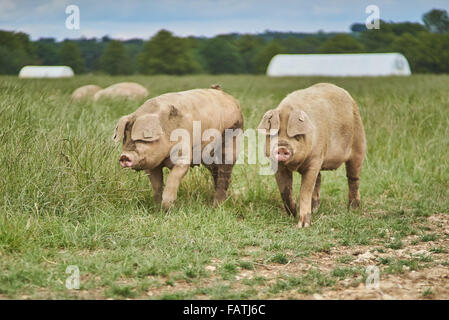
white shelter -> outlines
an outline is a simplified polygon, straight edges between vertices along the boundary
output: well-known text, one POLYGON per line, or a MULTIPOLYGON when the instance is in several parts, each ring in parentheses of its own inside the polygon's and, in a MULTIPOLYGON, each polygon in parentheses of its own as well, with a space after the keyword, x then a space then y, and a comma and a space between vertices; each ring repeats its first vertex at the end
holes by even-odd
POLYGON ((74 73, 71 67, 67 66, 24 66, 19 73, 19 78, 60 78, 73 77, 74 73))
POLYGON ((410 75, 411 73, 407 59, 401 53, 365 53, 361 54, 279 54, 273 57, 269 64, 267 71, 267 76, 378 76, 401 75, 410 75))

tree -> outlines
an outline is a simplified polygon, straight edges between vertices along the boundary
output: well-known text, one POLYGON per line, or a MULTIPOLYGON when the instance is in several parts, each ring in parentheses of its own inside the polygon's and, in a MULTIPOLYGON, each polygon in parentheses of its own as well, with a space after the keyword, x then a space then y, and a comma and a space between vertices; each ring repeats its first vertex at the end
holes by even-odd
POLYGON ((184 74, 193 73, 199 69, 193 57, 192 51, 187 40, 174 36, 170 31, 164 30, 160 30, 155 36, 145 43, 142 51, 138 58, 139 62, 139 71, 145 74, 184 74))
POLYGON ((378 29, 373 29, 365 31, 366 32, 361 32, 358 38, 360 42, 363 46, 366 52, 387 52, 392 50, 391 47, 392 44, 396 38, 396 36, 392 30, 388 23, 381 21, 381 29, 377 30, 378 29))
POLYGON ((418 38, 409 33, 404 33, 393 42, 392 46, 393 50, 402 53, 406 57, 409 62, 412 72, 425 72, 422 65, 425 53, 423 50, 423 46, 421 42, 420 42, 418 38))
POLYGON ((130 70, 128 62, 128 58, 126 50, 124 46, 120 41, 116 40, 109 41, 107 46, 100 58, 100 66, 102 70, 111 75, 128 74, 130 73, 130 70))
POLYGON ((290 37, 284 40, 280 41, 281 46, 285 49, 284 53, 317 53, 320 47, 325 40, 321 37, 309 36, 304 38, 300 38, 290 37))
POLYGON ((282 46, 275 40, 273 40, 265 46, 265 48, 259 52, 255 58, 255 73, 261 74, 265 73, 269 63, 274 56, 282 52, 283 50, 282 46))
POLYGON ((28 64, 34 64, 36 60, 35 52, 33 44, 29 39, 28 35, 20 32, 16 33, 17 32, 1 31, 0 29, 0 73, 5 74, 17 74, 21 67, 28 64))
POLYGON ((394 23, 388 23, 384 22, 382 26, 384 27, 388 26, 390 31, 392 32, 396 35, 400 36, 404 33, 408 33, 414 35, 418 33, 426 30, 425 26, 419 23, 406 22, 394 23))
POLYGON ((100 58, 108 43, 100 41, 95 38, 88 39, 84 38, 75 41, 79 47, 81 51, 83 60, 85 65, 86 71, 91 72, 101 69, 100 62, 100 58))
POLYGON ((38 64, 43 65, 56 65, 60 64, 60 49, 54 38, 40 38, 35 44, 36 49, 36 53, 38 60, 38 64))
POLYGON ((289 37, 286 39, 282 39, 278 40, 277 39, 278 43, 282 43, 282 47, 285 49, 285 53, 300 53, 302 48, 302 39, 294 37, 289 37))
POLYGON ((350 30, 353 32, 363 32, 367 30, 366 25, 361 23, 354 23, 350 26, 350 30))
POLYGON ((322 53, 354 53, 363 51, 363 46, 353 37, 347 34, 339 34, 325 41, 319 50, 322 53))
POLYGON ((245 72, 245 64, 236 47, 227 40, 221 37, 216 37, 206 41, 199 51, 201 57, 204 62, 204 66, 206 71, 213 74, 223 74, 227 73, 232 74, 245 72))
MULTIPOLYGON (((416 34, 417 33, 426 30, 425 26, 419 23, 409 22, 387 22, 382 20, 380 21, 381 29, 371 30, 378 33, 393 33, 396 35, 400 35, 404 33, 416 34)), ((364 24, 360 23, 353 23, 350 28, 352 32, 357 33, 364 33, 369 31, 364 24)))
POLYGON ((401 52, 405 55, 409 62, 413 72, 425 73, 429 72, 436 73, 449 73, 449 34, 434 34, 426 32, 422 32, 415 35, 405 33, 394 42, 393 45, 394 50, 401 52))
POLYGON ((245 34, 240 37, 235 43, 237 49, 240 55, 243 60, 245 72, 250 73, 255 73, 255 64, 254 59, 257 53, 264 45, 264 41, 258 37, 253 35, 245 34))
POLYGON ((433 33, 449 33, 449 19, 448 14, 446 10, 444 10, 434 9, 424 14, 422 18, 425 25, 427 29, 428 30, 433 33))
POLYGON ((69 66, 73 69, 75 73, 83 73, 85 70, 85 65, 84 60, 81 55, 81 52, 78 46, 75 42, 67 40, 63 42, 61 49, 61 61, 63 65, 69 66))
POLYGON ((142 51, 144 43, 144 40, 135 38, 133 39, 126 40, 122 42, 127 52, 128 59, 127 60, 129 68, 129 73, 136 73, 138 70, 138 54, 142 51))

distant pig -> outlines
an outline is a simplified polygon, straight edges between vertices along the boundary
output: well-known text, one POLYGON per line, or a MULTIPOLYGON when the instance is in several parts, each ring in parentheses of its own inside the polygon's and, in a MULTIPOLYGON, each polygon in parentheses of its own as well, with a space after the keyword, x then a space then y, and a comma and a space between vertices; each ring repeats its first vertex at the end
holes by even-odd
POLYGON ((357 208, 360 202, 359 185, 362 166, 366 150, 365 133, 357 105, 347 91, 333 84, 319 83, 308 88, 292 92, 284 98, 276 109, 266 112, 258 127, 259 130, 266 130, 267 135, 266 152, 267 156, 278 164, 275 177, 287 212, 296 216, 297 212, 295 201, 292 195, 292 172, 297 171, 302 175, 299 204, 299 218, 298 227, 309 227, 311 223, 311 212, 319 209, 320 199, 321 170, 335 170, 345 163, 349 189, 349 207, 357 208), (277 145, 270 151, 270 139, 277 137, 277 145), (269 136, 271 128, 273 136, 269 136))
POLYGON ((114 99, 116 98, 129 99, 133 99, 138 100, 146 98, 148 95, 148 90, 140 84, 132 82, 120 82, 122 83, 117 83, 95 93, 94 98, 95 101, 105 98, 110 98, 114 99))
POLYGON ((148 100, 132 114, 123 117, 118 121, 113 138, 115 142, 123 141, 123 151, 118 161, 122 167, 137 170, 144 170, 148 175, 152 186, 155 203, 162 203, 163 209, 169 209, 177 197, 178 188, 182 179, 188 171, 191 166, 203 163, 213 176, 215 191, 214 204, 217 205, 225 199, 231 177, 232 169, 237 159, 237 140, 239 136, 239 132, 232 137, 232 144, 225 144, 225 139, 221 139, 225 132, 242 130, 243 126, 243 117, 238 101, 215 85, 210 89, 198 89, 165 94, 148 100), (178 133, 186 133, 188 137, 181 146, 187 147, 184 161, 175 162, 173 156, 179 153, 175 146, 179 146, 178 133), (213 154, 216 149, 207 149, 212 142, 220 143, 221 157, 217 159, 219 153, 213 154), (163 167, 167 167, 171 170, 167 178, 165 189, 163 189, 163 167), (203 161, 202 155, 207 151, 218 161, 203 161), (209 135, 215 132, 217 136, 212 139, 209 135), (195 135, 200 138, 195 140, 195 135))
POLYGON ((76 101, 92 99, 97 92, 103 89, 97 85, 86 85, 81 87, 80 87, 73 92, 71 96, 72 101, 76 101))

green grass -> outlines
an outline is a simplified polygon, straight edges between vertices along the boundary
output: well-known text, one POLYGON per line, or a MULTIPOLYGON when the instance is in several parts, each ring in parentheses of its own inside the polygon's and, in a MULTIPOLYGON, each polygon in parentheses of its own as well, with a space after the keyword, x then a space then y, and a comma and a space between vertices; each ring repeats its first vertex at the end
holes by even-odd
POLYGON ((277 280, 275 283, 270 286, 269 291, 270 294, 275 295, 280 293, 286 291, 294 290, 300 293, 310 294, 320 292, 322 288, 329 287, 335 284, 335 280, 331 276, 327 275, 316 269, 311 269, 303 275, 299 276, 287 276, 277 280))
POLYGON ((276 253, 276 254, 268 260, 271 262, 272 262, 280 264, 286 264, 288 263, 288 259, 285 254, 281 253, 276 253))
POLYGON ((425 297, 429 297, 433 295, 434 293, 433 289, 431 288, 427 288, 422 292, 422 296, 425 297))
POLYGON ((355 257, 347 255, 345 255, 337 259, 337 262, 344 263, 344 264, 348 264, 354 260, 355 260, 355 257))
POLYGON ((421 237, 421 241, 424 242, 434 241, 438 239, 438 235, 433 233, 431 234, 426 234, 421 237))
POLYGON ((401 274, 410 271, 415 271, 423 268, 426 267, 426 264, 421 262, 430 262, 433 260, 430 258, 425 258, 419 257, 421 258, 403 259, 394 259, 388 262, 388 266, 385 268, 383 272, 387 274, 401 274))
POLYGON ((440 253, 445 253, 449 252, 444 248, 440 247, 432 247, 430 250, 430 252, 439 254, 440 253))
POLYGON ((364 270, 361 269, 357 267, 335 267, 337 268, 333 269, 331 274, 332 276, 342 280, 343 279, 344 279, 356 276, 356 275, 360 275, 364 273, 364 270))
POLYGON ((254 264, 252 262, 248 261, 241 261, 240 260, 239 265, 242 269, 253 270, 254 268, 254 264))
POLYGON ((106 296, 113 297, 132 298, 133 298, 137 295, 136 294, 133 290, 133 288, 134 287, 125 285, 126 286, 120 286, 113 284, 106 293, 106 296))
POLYGON ((403 248, 403 244, 401 240, 399 239, 394 239, 394 240, 387 244, 386 247, 392 249, 397 250, 403 248))
MULTIPOLYGON (((243 269, 249 269, 257 261, 277 265, 299 260, 315 252, 328 253, 336 246, 385 245, 395 249, 402 246, 401 238, 415 233, 432 213, 449 213, 449 76, 418 75, 410 77, 364 78, 269 78, 262 76, 136 76, 128 77, 80 76, 65 80, 20 80, 15 77, 0 77, 0 144, 2 156, 0 166, 0 297, 21 298, 29 297, 70 299, 83 297, 82 293, 95 298, 123 298, 144 297, 147 289, 173 287, 164 281, 186 281, 193 284, 204 279, 217 277, 205 271, 206 266, 217 260, 218 285, 163 294, 157 297, 169 299, 192 298, 202 294, 209 298, 251 298, 257 295, 253 288, 233 289, 229 283, 243 269), (208 86, 216 82, 240 101, 245 119, 245 128, 255 128, 266 110, 274 108, 287 93, 320 82, 332 82, 347 89, 359 104, 366 132, 368 151, 361 179, 362 208, 353 212, 346 209, 347 185, 344 169, 323 173, 321 209, 312 216, 312 228, 303 230, 296 229, 294 220, 285 214, 273 176, 260 176, 256 165, 235 166, 229 199, 219 208, 212 208, 212 178, 203 167, 193 168, 182 182, 175 208, 167 215, 153 204, 149 182, 144 174, 121 169, 117 163, 120 147, 113 144, 111 137, 117 120, 137 108, 141 102, 114 101, 95 103, 69 104, 69 96, 76 87, 91 83, 106 86, 119 81, 136 81, 148 87, 151 97, 167 92, 208 86), (65 287, 67 265, 78 265, 81 276, 81 291, 69 291, 65 287), (250 264, 240 262, 249 247, 253 248, 250 264)), ((334 279, 317 271, 285 280, 276 285, 263 281, 256 284, 272 297, 289 288, 303 292, 314 292, 333 285, 334 279)), ((294 184, 295 196, 299 195, 300 176, 296 175, 294 184)), ((437 240, 430 234, 423 236, 422 241, 437 240)), ((393 263, 392 274, 403 267, 393 263)))

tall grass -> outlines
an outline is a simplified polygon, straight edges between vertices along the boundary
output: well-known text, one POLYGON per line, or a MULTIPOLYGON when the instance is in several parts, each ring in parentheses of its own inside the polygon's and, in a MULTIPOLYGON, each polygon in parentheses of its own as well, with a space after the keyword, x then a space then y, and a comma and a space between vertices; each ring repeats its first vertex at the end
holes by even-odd
MULTIPOLYGON (((81 76, 66 80, 20 80, 13 77, 0 76, 0 293, 13 297, 74 297, 64 286, 66 265, 78 265, 83 276, 82 289, 110 288, 104 292, 113 292, 117 281, 124 280, 137 284, 147 281, 148 276, 186 277, 191 279, 209 277, 203 267, 213 259, 236 264, 248 246, 259 248, 257 258, 268 260, 277 254, 287 253, 297 258, 336 245, 370 244, 385 238, 385 230, 389 229, 399 238, 415 232, 423 217, 436 213, 449 213, 449 76, 417 75, 409 77, 364 78, 269 78, 262 76, 109 77, 81 76), (136 109, 142 102, 123 101, 92 103, 70 103, 69 96, 76 87, 91 83, 106 86, 119 81, 136 81, 148 88, 152 97, 167 92, 209 86, 217 82, 240 101, 245 119, 245 128, 255 128, 266 110, 275 107, 288 92, 320 82, 332 82, 348 90, 359 104, 367 138, 368 152, 361 180, 362 210, 347 212, 346 207, 347 187, 344 169, 323 173, 322 205, 318 213, 312 216, 312 228, 305 230, 296 230, 294 221, 284 213, 274 178, 270 176, 259 176, 256 164, 235 166, 229 199, 219 209, 212 208, 212 179, 205 168, 193 168, 182 182, 176 207, 167 215, 153 204, 149 182, 144 174, 120 169, 117 163, 120 147, 113 144, 111 134, 118 118, 136 109)), ((295 196, 299 195, 300 178, 295 176, 295 196)))

